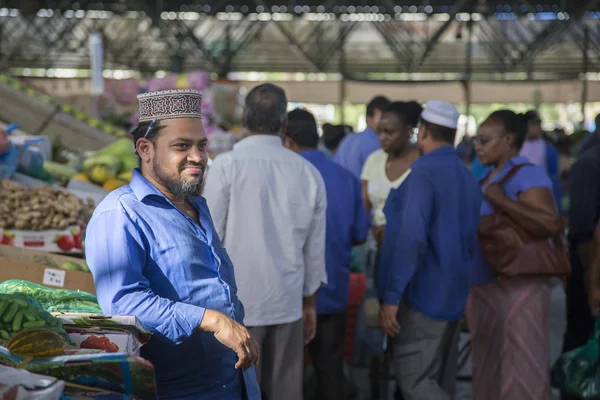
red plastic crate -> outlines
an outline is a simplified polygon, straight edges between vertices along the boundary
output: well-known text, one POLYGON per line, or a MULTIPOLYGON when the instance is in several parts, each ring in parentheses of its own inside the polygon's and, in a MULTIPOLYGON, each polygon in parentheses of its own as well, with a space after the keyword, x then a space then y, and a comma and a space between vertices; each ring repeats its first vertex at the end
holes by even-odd
POLYGON ((350 277, 350 283, 348 303, 346 333, 344 349, 344 359, 348 362, 352 360, 353 356, 353 348, 359 309, 366 291, 366 281, 365 276, 361 273, 352 273, 350 277))

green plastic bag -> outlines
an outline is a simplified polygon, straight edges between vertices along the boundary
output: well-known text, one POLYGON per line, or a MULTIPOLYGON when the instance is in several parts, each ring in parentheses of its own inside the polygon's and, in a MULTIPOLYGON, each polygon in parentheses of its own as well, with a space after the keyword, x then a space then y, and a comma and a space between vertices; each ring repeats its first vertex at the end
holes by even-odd
POLYGON ((551 374, 553 387, 559 389, 565 394, 581 397, 583 399, 600 399, 600 370, 599 366, 600 348, 599 342, 600 338, 600 318, 597 318, 595 326, 595 331, 593 336, 585 346, 575 349, 560 356, 553 366, 551 374))
MULTIPOLYGON (((2 319, 0 319, 0 345, 3 345, 6 340, 19 332, 31 329, 44 329, 51 330, 61 335, 66 342, 70 344, 69 338, 63 326, 63 322, 59 319, 54 317, 49 313, 45 311, 39 302, 30 296, 23 293, 14 293, 8 294, 0 293, 0 309, 2 309, 2 319), (28 326, 27 323, 35 323, 37 326, 28 326), (20 322, 16 323, 17 318, 20 322), (25 314, 29 315, 26 318, 25 314)), ((0 365, 4 365, 1 356, 0 358, 0 365)))
POLYGON ((19 293, 27 295, 38 301, 44 310, 48 312, 81 313, 102 314, 102 310, 98 304, 96 296, 86 292, 63 289, 52 289, 29 281, 13 279, 0 283, 0 294, 10 294, 19 293))

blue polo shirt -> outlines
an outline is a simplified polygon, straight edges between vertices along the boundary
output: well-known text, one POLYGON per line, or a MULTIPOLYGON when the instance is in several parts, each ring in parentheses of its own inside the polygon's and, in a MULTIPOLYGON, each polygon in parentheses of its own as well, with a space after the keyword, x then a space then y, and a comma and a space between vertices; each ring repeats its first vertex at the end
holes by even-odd
POLYGON ((379 294, 385 304, 397 305, 403 300, 412 308, 434 319, 454 321, 462 317, 468 295, 474 253, 478 245, 477 232, 482 196, 478 183, 450 145, 426 154, 412 164, 410 174, 400 187, 391 191, 384 209, 387 221, 381 255, 378 282, 379 294))
POLYGON ((346 311, 348 301, 351 255, 353 242, 366 240, 370 226, 369 217, 362 202, 360 181, 344 168, 329 160, 325 154, 318 150, 310 150, 299 153, 318 169, 325 181, 327 199, 326 256, 326 267, 328 284, 317 291, 317 313, 321 315, 338 313, 346 311))
POLYGON ((354 174, 354 176, 360 179, 363 167, 367 159, 372 153, 380 148, 379 138, 376 132, 370 128, 366 128, 362 133, 348 135, 342 141, 334 157, 334 161, 347 169, 354 174))

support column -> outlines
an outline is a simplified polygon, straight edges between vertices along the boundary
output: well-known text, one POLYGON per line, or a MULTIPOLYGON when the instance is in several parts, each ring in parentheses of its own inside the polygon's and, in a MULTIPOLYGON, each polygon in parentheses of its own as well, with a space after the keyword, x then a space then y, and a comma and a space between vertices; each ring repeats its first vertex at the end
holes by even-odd
POLYGON ((465 130, 465 136, 468 132, 469 121, 469 117, 471 113, 471 105, 472 99, 471 95, 472 71, 472 63, 473 41, 473 35, 474 25, 472 20, 469 20, 467 24, 468 30, 468 39, 466 49, 466 53, 465 72, 464 77, 463 84, 465 99, 465 111, 466 119, 464 128, 465 130))
MULTIPOLYGON (((581 85, 581 98, 582 124, 581 128, 584 129, 586 125, 586 106, 588 99, 588 84, 587 75, 589 68, 589 30, 588 25, 583 25, 584 40, 583 45, 583 57, 582 72, 580 77, 581 85)), ((586 23, 583 20, 582 22, 584 24, 586 23)))
POLYGON ((342 32, 340 35, 339 46, 339 69, 341 76, 339 87, 339 97, 340 117, 340 121, 341 125, 345 125, 345 112, 346 90, 346 67, 345 46, 346 36, 343 32, 343 24, 341 22, 339 27, 342 32))

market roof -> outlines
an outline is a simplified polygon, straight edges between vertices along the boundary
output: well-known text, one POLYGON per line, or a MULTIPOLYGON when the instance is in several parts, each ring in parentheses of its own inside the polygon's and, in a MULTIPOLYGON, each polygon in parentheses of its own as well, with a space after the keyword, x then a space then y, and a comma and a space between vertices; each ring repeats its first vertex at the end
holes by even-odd
POLYGON ((222 75, 234 71, 295 72, 340 72, 359 79, 372 77, 371 73, 443 73, 442 78, 461 79, 465 76, 500 77, 517 74, 547 78, 572 78, 586 72, 600 72, 599 1, 551 1, 433 0, 422 2, 402 0, 327 0, 292 0, 168 1, 116 0, 100 2, 83 0, 67 1, 5 0, 6 8, 0 9, 0 69, 17 68, 90 68, 88 44, 89 33, 99 32, 103 34, 105 69, 131 69, 149 73, 174 68, 211 70, 222 75))

